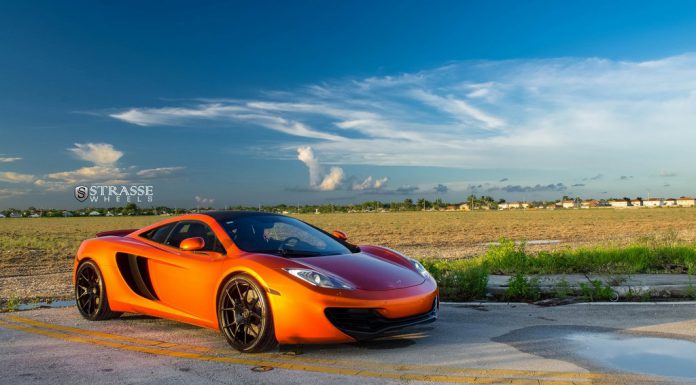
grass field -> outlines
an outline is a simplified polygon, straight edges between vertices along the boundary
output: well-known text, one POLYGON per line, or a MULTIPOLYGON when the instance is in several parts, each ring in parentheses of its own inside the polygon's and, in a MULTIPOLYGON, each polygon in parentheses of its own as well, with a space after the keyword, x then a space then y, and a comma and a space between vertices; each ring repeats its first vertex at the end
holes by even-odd
MULTIPOLYGON (((549 261, 565 258, 585 259, 590 250, 617 250, 629 246, 663 243, 691 248, 696 241, 696 209, 685 208, 655 209, 595 209, 587 210, 467 212, 414 212, 301 215, 301 219, 328 230, 341 230, 347 233, 350 241, 355 243, 384 245, 421 259, 444 258, 467 258, 485 254, 489 248, 488 243, 504 238, 518 241, 557 240, 561 243, 528 245, 524 252, 541 253, 546 262, 534 265, 538 271, 554 264, 549 261)), ((49 296, 56 290, 69 293, 69 281, 58 290, 47 282, 53 280, 65 281, 71 271, 74 254, 82 240, 93 236, 96 232, 113 229, 138 228, 164 219, 160 217, 145 217, 0 219, 0 299, 15 296, 23 298, 49 296), (21 277, 32 277, 34 283, 29 283, 21 277)), ((650 253, 654 248, 649 248, 641 253, 650 253)))

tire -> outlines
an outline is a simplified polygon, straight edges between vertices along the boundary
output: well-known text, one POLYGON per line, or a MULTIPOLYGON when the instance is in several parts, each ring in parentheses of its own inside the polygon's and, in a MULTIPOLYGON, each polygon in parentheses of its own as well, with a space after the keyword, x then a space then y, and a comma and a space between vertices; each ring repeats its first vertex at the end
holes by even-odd
POLYGON ((276 341, 270 304, 262 287, 257 281, 247 274, 238 274, 227 280, 220 291, 217 308, 219 328, 229 344, 237 350, 244 353, 254 353, 268 350, 277 345, 276 341))
POLYGON ((92 321, 98 321, 118 318, 122 313, 112 311, 109 306, 106 289, 101 271, 93 261, 87 260, 79 265, 76 276, 75 291, 75 295, 76 305, 81 315, 85 318, 92 321))

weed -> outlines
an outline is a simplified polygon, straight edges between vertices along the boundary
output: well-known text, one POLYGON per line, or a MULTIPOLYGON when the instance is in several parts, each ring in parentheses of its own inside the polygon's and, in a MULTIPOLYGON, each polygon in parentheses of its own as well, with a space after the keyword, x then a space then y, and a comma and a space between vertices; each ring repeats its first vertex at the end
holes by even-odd
POLYGON ((616 293, 611 286, 604 284, 600 279, 590 280, 589 284, 584 282, 580 283, 580 288, 582 296, 587 300, 592 302, 596 301, 600 301, 613 300, 618 299, 616 293))
POLYGON ((534 301, 540 299, 541 293, 539 286, 539 277, 528 277, 521 273, 518 273, 509 279, 508 288, 506 292, 506 299, 511 300, 525 300, 534 301))
POLYGON ((8 311, 14 311, 18 310, 20 303, 20 299, 16 297, 12 297, 7 300, 7 301, 5 305, 5 309, 8 311))
POLYGON ((569 297, 574 293, 568 281, 564 275, 554 286, 554 294, 556 298, 564 299, 569 297))

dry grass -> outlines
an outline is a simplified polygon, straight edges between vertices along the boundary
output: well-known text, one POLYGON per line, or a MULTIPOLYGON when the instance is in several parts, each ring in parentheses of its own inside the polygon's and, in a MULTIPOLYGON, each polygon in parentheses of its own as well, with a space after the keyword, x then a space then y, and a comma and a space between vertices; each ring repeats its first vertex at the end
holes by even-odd
MULTIPOLYGON (((607 245, 618 246, 626 245, 649 238, 662 237, 667 234, 680 241, 696 241, 696 209, 657 209, 620 210, 608 209, 542 211, 460 212, 420 212, 302 215, 298 218, 330 231, 337 229, 346 232, 353 243, 385 245, 417 258, 451 258, 468 257, 484 254, 488 243, 503 238, 526 241, 543 239, 560 240, 561 244, 528 246, 527 250, 532 252, 607 245)), ((69 295, 69 277, 75 252, 83 239, 93 237, 96 232, 113 229, 140 228, 164 218, 149 217, 0 219, 0 299, 18 296, 22 298, 49 296, 59 297, 69 295)))

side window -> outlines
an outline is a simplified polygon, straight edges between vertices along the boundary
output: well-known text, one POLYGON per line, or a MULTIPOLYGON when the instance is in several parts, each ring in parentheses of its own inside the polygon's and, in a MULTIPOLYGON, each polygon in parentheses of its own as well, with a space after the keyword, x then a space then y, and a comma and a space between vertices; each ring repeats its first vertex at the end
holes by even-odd
POLYGON ((164 243, 176 223, 172 223, 158 227, 140 235, 142 237, 153 241, 159 243, 164 243))
POLYGON ((223 253, 226 252, 210 227, 204 223, 196 221, 182 221, 177 223, 173 230, 169 235, 164 244, 169 246, 178 248, 181 242, 185 239, 192 237, 200 237, 204 239, 205 245, 201 251, 211 251, 223 253))

